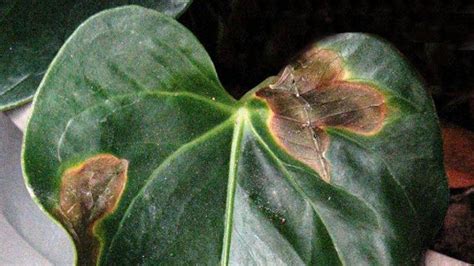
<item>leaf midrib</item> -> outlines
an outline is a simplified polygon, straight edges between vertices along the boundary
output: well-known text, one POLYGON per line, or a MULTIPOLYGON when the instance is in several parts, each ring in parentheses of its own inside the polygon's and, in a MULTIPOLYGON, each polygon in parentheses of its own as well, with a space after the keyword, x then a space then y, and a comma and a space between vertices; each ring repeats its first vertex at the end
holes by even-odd
POLYGON ((223 241, 223 248, 221 260, 221 265, 224 266, 228 265, 229 261, 232 232, 234 208, 235 191, 237 186, 237 179, 239 162, 242 150, 241 147, 241 140, 242 142, 244 124, 246 120, 247 116, 247 111, 245 108, 241 108, 236 114, 236 120, 232 137, 229 167, 228 186, 227 191, 225 215, 225 225, 223 241))
MULTIPOLYGON (((233 134, 229 168, 229 174, 226 207, 225 226, 223 242, 223 249, 221 262, 221 266, 225 266, 229 265, 230 249, 232 237, 232 231, 235 191, 237 184, 237 173, 241 150, 241 143, 243 135, 244 126, 248 125, 250 130, 258 141, 261 143, 270 154, 274 160, 276 160, 283 171, 288 180, 303 198, 312 208, 315 213, 319 216, 317 209, 303 190, 291 176, 283 165, 283 162, 274 154, 254 128, 253 124, 249 121, 248 112, 244 106, 237 111, 235 124, 233 134)), ((345 262, 334 240, 332 241, 334 248, 342 265, 345 265, 345 262)), ((327 228, 322 218, 320 216, 321 223, 327 228)))

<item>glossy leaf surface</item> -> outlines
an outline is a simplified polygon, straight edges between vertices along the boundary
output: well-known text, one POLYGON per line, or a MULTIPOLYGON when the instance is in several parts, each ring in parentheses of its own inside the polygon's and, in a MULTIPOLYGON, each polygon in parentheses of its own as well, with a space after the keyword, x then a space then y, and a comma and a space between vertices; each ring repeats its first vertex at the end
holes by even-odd
POLYGON ((0 111, 7 110, 31 100, 50 62, 66 39, 80 23, 95 13, 108 8, 129 4, 141 5, 161 11, 172 16, 179 16, 190 4, 192 0, 131 0, 95 1, 83 0, 79 1, 61 0, 44 0, 40 1, 22 0, 14 1, 10 0, 0 5, 0 111))
POLYGON ((267 79, 238 101, 229 96, 220 84, 210 58, 192 34, 171 18, 151 10, 137 7, 126 7, 103 12, 90 19, 74 33, 51 64, 34 102, 33 114, 25 134, 23 165, 28 185, 39 203, 69 231, 76 245, 79 263, 125 264, 223 264, 242 265, 287 264, 292 265, 315 264, 325 265, 354 264, 416 264, 439 227, 446 208, 447 196, 439 128, 431 100, 415 72, 394 48, 377 38, 362 34, 340 34, 315 43, 277 76, 267 79))

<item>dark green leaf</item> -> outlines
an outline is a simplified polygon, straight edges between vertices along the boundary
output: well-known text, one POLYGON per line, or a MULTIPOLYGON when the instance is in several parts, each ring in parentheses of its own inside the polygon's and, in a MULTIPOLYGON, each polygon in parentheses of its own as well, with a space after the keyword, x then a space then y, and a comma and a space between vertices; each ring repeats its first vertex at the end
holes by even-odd
POLYGON ((90 16, 101 10, 125 4, 136 4, 155 9, 171 16, 179 16, 190 4, 192 0, 117 0, 100 2, 88 0, 75 1, 67 0, 45 0, 39 1, 21 0, 19 1, 10 1, 0 5, 0 111, 7 110, 24 103, 30 101, 38 86, 48 65, 66 39, 80 23, 90 16))
POLYGON ((311 264, 329 265, 348 264, 416 264, 439 227, 446 208, 447 193, 438 123, 432 103, 416 73, 394 48, 377 38, 362 34, 339 34, 316 43, 279 74, 264 81, 239 101, 232 99, 221 86, 211 61, 199 42, 184 28, 172 19, 154 11, 137 7, 126 7, 104 12, 92 18, 76 31, 51 64, 34 102, 33 114, 25 134, 23 164, 27 183, 38 202, 68 230, 75 242, 80 263, 127 264, 230 264, 241 265, 286 264, 290 265, 311 264))

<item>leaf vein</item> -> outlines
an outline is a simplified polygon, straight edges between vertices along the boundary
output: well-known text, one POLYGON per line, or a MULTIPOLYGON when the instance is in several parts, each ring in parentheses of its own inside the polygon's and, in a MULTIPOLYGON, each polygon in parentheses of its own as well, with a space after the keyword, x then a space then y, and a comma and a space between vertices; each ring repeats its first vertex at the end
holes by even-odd
POLYGON ((114 244, 116 239, 124 225, 126 219, 131 215, 131 211, 133 206, 138 199, 145 191, 152 181, 159 177, 159 173, 163 171, 167 167, 181 154, 186 152, 196 145, 207 140, 216 135, 223 130, 233 123, 234 118, 232 115, 231 117, 202 134, 198 136, 190 141, 184 144, 177 149, 161 162, 148 178, 144 185, 136 195, 132 199, 126 209, 124 214, 121 219, 118 227, 111 241, 109 246, 108 251, 110 251, 114 244))

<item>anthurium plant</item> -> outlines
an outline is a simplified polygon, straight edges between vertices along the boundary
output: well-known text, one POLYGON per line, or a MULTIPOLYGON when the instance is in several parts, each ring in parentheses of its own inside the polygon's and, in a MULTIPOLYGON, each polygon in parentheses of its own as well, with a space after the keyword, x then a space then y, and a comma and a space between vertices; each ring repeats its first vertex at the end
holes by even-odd
POLYGON ((230 96, 222 86, 209 56, 193 35, 175 20, 156 11, 136 6, 128 6, 102 12, 90 18, 77 29, 60 50, 47 71, 34 100, 33 111, 24 139, 23 167, 27 185, 38 204, 63 226, 75 244, 78 264, 96 264, 317 265, 361 264, 388 265, 416 265, 440 226, 446 208, 448 193, 443 164, 440 130, 432 101, 417 73, 394 47, 377 37, 355 33, 335 35, 311 44, 276 76, 269 77, 239 100, 230 96))

